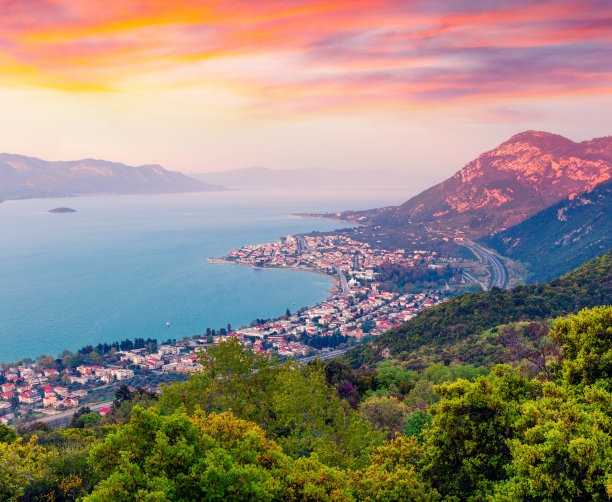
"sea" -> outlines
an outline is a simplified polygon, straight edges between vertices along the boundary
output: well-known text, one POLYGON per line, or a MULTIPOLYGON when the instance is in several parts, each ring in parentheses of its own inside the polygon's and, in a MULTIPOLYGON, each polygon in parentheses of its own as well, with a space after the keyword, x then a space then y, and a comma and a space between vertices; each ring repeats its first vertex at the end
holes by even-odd
POLYGON ((313 231, 327 231, 347 226, 337 221, 292 216, 304 212, 333 212, 349 209, 364 209, 402 203, 411 194, 400 189, 396 192, 270 191, 234 191, 152 195, 115 195, 10 201, 0 202, 0 362, 12 362, 45 354, 55 356, 65 349, 75 351, 84 346, 138 337, 166 340, 201 334, 208 328, 217 330, 230 324, 234 328, 249 324, 254 319, 272 318, 325 300, 333 283, 332 278, 307 272, 277 269, 259 270, 237 265, 207 263, 208 258, 222 256, 238 247, 277 240, 281 236, 313 231), (71 213, 48 213, 55 207, 67 207, 77 210, 71 213))

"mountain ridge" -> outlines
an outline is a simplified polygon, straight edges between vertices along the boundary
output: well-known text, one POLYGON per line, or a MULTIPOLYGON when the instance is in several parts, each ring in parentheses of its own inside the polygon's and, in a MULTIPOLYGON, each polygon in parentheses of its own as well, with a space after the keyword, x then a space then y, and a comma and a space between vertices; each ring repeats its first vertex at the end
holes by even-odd
POLYGON ((394 208, 383 210, 371 221, 388 226, 399 226, 414 222, 430 223, 439 227, 460 229, 475 238, 508 228, 566 197, 570 197, 589 190, 612 177, 612 135, 576 143, 558 134, 530 130, 516 134, 493 149, 481 154, 445 181, 431 187, 394 208))
POLYGON ((147 164, 139 166, 131 166, 117 162, 91 158, 68 161, 48 161, 34 157, 8 153, 0 153, 0 200, 45 197, 58 197, 101 194, 124 194, 171 193, 224 190, 224 187, 211 185, 187 176, 177 171, 169 171, 157 164, 147 164))

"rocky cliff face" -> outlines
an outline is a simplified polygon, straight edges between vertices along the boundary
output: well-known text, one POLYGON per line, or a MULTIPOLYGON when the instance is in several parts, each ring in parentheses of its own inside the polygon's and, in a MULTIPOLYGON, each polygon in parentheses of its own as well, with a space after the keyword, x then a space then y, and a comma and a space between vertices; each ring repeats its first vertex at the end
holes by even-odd
POLYGON ((204 183, 177 172, 168 171, 157 165, 147 165, 135 167, 103 160, 89 159, 65 162, 51 162, 35 158, 11 154, 0 154, 0 200, 8 199, 96 194, 108 194, 189 192, 215 190, 223 188, 204 183))
POLYGON ((446 227, 460 228, 476 238, 512 226, 560 200, 589 190, 612 177, 612 136, 576 143, 564 137, 546 132, 527 131, 514 136, 491 151, 486 152, 467 164, 451 178, 423 192, 395 209, 391 218, 398 223, 405 221, 422 221, 446 227))

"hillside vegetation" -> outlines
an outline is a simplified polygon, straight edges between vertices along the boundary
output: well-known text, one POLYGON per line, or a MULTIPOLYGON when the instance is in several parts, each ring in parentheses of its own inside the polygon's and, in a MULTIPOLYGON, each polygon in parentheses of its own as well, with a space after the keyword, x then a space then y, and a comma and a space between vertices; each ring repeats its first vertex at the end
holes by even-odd
POLYGON ((530 218, 508 229, 483 240, 484 244, 493 248, 503 255, 528 264, 530 273, 529 281, 535 283, 548 281, 577 267, 581 264, 599 255, 612 249, 612 182, 605 182, 591 191, 572 198, 566 199, 536 214, 530 218))
MULTIPOLYGON (((576 312, 584 308, 612 304, 612 251, 586 263, 579 268, 559 278, 547 283, 527 286, 519 286, 509 290, 495 289, 491 291, 464 294, 423 312, 409 321, 383 334, 374 341, 346 353, 344 359, 354 368, 381 360, 384 349, 390 349, 391 355, 402 360, 409 360, 414 352, 425 349, 441 358, 446 350, 454 348, 471 337, 477 336, 500 325, 520 321, 549 319, 576 312)), ((461 358, 462 362, 483 363, 483 352, 479 349, 471 351, 466 347, 466 351, 461 358)), ((495 351, 494 346, 487 349, 495 351)))
POLYGON ((497 365, 488 370, 471 367, 434 365, 422 372, 413 372, 389 360, 380 365, 374 375, 361 377, 355 387, 355 374, 343 364, 295 366, 244 349, 237 340, 225 342, 199 356, 204 368, 187 382, 168 385, 161 396, 121 388, 109 414, 103 418, 83 410, 68 428, 51 431, 42 426, 18 433, 0 424, 0 499, 8 501, 239 501, 512 501, 519 500, 542 501, 608 500, 612 490, 612 307, 598 307, 555 322, 549 338, 560 350, 549 354, 541 372, 528 376, 521 363, 516 367, 497 365), (365 385, 369 379, 377 389, 365 385))

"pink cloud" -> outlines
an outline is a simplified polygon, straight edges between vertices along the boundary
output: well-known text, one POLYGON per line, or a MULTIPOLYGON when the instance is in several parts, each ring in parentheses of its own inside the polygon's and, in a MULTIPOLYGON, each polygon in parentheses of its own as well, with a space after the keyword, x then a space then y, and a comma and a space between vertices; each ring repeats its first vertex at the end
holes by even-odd
MULTIPOLYGON (((194 2, 138 1, 0 0, 0 56, 5 76, 17 81, 75 89, 121 89, 124 81, 154 70, 165 69, 175 82, 187 65, 208 61, 202 81, 213 77, 241 91, 258 103, 303 110, 340 107, 381 106, 393 101, 413 105, 435 105, 487 96, 564 94, 606 92, 612 87, 612 5, 608 0, 522 1, 452 1, 440 3, 421 1, 268 1, 194 2), (277 61, 275 72, 256 67, 261 56, 277 61), (228 64, 236 58, 245 66, 228 64)), ((190 83, 199 78, 196 70, 188 72, 190 83)))

